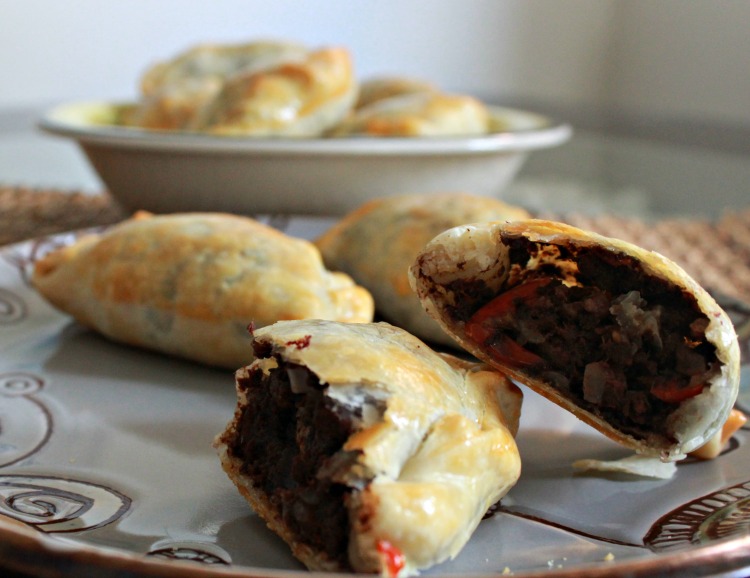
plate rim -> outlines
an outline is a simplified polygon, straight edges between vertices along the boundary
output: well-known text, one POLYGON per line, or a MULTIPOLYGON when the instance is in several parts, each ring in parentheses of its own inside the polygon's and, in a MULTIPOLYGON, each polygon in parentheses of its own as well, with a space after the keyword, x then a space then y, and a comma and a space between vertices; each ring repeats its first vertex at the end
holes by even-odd
MULTIPOLYGON (((352 573, 334 573, 304 570, 291 570, 244 566, 203 565, 193 562, 154 558, 108 546, 94 546, 46 534, 0 514, 0 568, 26 571, 43 569, 64 559, 72 570, 107 570, 109 578, 124 578, 134 573, 143 578, 355 578, 363 575, 352 573), (9 561, 19 563, 8 566, 9 561)), ((601 578, 605 577, 654 578, 664 575, 665 569, 678 570, 689 565, 692 572, 722 573, 750 568, 750 534, 713 541, 693 548, 680 548, 672 552, 655 553, 651 556, 632 559, 621 563, 602 561, 512 574, 518 578, 548 577, 553 578, 601 578)), ((503 571, 481 572, 471 574, 474 578, 489 577, 496 578, 503 575, 503 571)))

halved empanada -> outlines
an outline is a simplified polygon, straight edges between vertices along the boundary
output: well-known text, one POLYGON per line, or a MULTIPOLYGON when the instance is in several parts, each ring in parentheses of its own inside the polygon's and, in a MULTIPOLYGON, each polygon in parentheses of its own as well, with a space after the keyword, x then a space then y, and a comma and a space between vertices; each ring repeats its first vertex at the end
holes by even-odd
POLYGON ((32 281, 34 285, 48 301, 80 322, 115 340, 206 363, 235 369, 253 360, 247 328, 251 323, 258 327, 283 319, 317 318, 356 322, 372 321, 373 300, 366 290, 355 285, 348 275, 326 271, 317 248, 309 242, 291 237, 249 218, 213 213, 189 213, 157 216, 144 214, 124 222, 99 235, 86 236, 74 244, 51 253, 37 262, 32 281))
POLYGON ((426 309, 467 351, 512 375, 617 441, 643 453, 674 461, 705 444, 722 428, 737 395, 739 379, 739 347, 731 321, 715 300, 678 266, 661 255, 624 242, 554 222, 529 220, 512 223, 490 223, 454 228, 436 237, 419 255, 410 271, 412 283, 426 309))
POLYGON ((215 442, 225 471, 258 514, 288 543, 294 555, 311 569, 367 572, 390 576, 403 576, 456 556, 473 532, 487 510, 511 488, 520 474, 520 459, 513 436, 517 430, 522 394, 507 378, 485 365, 435 353, 415 337, 389 324, 346 324, 317 320, 280 322, 254 332, 255 363, 236 372, 238 403, 234 417, 215 442))
POLYGON ((321 252, 327 267, 347 273, 359 284, 368 289, 375 299, 376 310, 386 320, 407 330, 421 338, 431 342, 455 346, 455 342, 441 330, 438 324, 425 313, 418 298, 409 286, 408 271, 420 249, 439 233, 460 224, 493 220, 511 220, 528 218, 529 214, 524 209, 507 204, 497 199, 455 192, 432 194, 416 194, 387 197, 368 202, 343 218, 315 242, 321 252))

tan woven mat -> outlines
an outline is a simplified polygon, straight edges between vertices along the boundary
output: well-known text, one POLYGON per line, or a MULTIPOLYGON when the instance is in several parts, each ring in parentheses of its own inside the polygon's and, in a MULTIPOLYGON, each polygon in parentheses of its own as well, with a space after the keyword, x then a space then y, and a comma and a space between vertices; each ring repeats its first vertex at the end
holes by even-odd
MULTIPOLYGON (((645 248, 657 251, 679 263, 686 271, 709 290, 750 303, 750 207, 725 216, 717 221, 693 219, 670 219, 647 223, 640 220, 609 215, 587 216, 577 214, 540 216, 556 218, 576 226, 635 243, 645 248)), ((0 186, 0 245, 38 236, 92 226, 112 224, 127 216, 108 194, 94 195, 52 190, 36 190, 0 186)))
POLYGON ((34 237, 93 226, 111 224, 122 220, 125 214, 108 194, 94 195, 56 190, 47 190, 0 186, 0 245, 11 243, 34 237))
POLYGON ((563 221, 579 227, 634 243, 644 248, 659 252, 681 265, 695 280, 714 293, 719 293, 750 303, 750 208, 742 211, 729 214, 714 222, 695 219, 667 219, 647 223, 641 220, 621 218, 607 215, 599 216, 587 216, 572 214, 559 217, 563 221))

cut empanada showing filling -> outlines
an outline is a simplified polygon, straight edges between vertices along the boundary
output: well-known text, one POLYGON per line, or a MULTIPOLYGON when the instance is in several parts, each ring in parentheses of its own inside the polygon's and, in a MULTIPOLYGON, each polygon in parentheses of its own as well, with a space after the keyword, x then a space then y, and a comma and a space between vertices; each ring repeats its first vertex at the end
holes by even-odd
MULTIPOLYGON (((682 296, 681 290, 661 279, 647 275, 634 259, 596 247, 564 247, 533 242, 520 237, 509 243, 511 277, 504 291, 475 310, 456 310, 457 316, 465 321, 466 335, 477 343, 494 359, 543 380, 625 432, 643 438, 644 428, 656 428, 661 436, 674 437, 667 418, 677 403, 698 395, 720 371, 715 348, 705 337, 708 319, 698 308, 694 298, 682 296)), ((470 283, 456 293, 472 292, 470 283)))
POLYGON ((616 440, 643 453, 660 454, 663 459, 676 459, 704 444, 721 428, 737 394, 739 352, 731 321, 710 296, 670 260, 632 245, 557 223, 531 220, 457 227, 438 236, 423 250, 410 271, 412 282, 428 312, 468 351, 525 383, 616 440))
POLYGON ((513 485, 520 474, 520 460, 514 439, 520 414, 521 392, 503 375, 484 365, 436 353, 409 333, 387 324, 354 324, 309 320, 280 322, 254 332, 255 362, 236 373, 238 401, 233 419, 215 441, 224 470, 258 515, 288 544, 293 554, 310 569, 376 573, 388 576, 406 576, 458 555, 485 514, 513 485))
POLYGON ((324 386, 313 373, 303 367, 283 362, 266 373, 260 368, 238 379, 236 387, 246 395, 247 401, 239 419, 238 428, 239 435, 230 451, 243 461, 242 471, 254 485, 268 495, 273 508, 277 509, 284 524, 297 539, 324 553, 329 558, 345 567, 349 526, 344 502, 348 487, 331 479, 331 473, 319 475, 324 466, 342 447, 352 432, 355 417, 350 409, 337 404, 323 395, 324 386))

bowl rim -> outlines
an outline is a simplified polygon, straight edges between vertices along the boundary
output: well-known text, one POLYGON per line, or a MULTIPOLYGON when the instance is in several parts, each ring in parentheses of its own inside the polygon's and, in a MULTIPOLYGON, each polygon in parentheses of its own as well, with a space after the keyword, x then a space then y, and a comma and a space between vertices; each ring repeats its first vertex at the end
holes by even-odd
POLYGON ((216 154, 269 155, 370 156, 431 156, 444 154, 467 155, 523 152, 557 146, 569 140, 573 131, 571 125, 540 114, 514 108, 490 105, 491 114, 506 121, 510 120, 513 128, 484 135, 467 137, 342 137, 320 138, 251 138, 232 136, 220 136, 194 132, 160 131, 112 124, 111 120, 116 109, 130 104, 105 101, 77 101, 60 104, 46 111, 37 122, 37 127, 45 133, 74 139, 81 145, 106 145, 115 147, 157 151, 212 153, 216 154))

